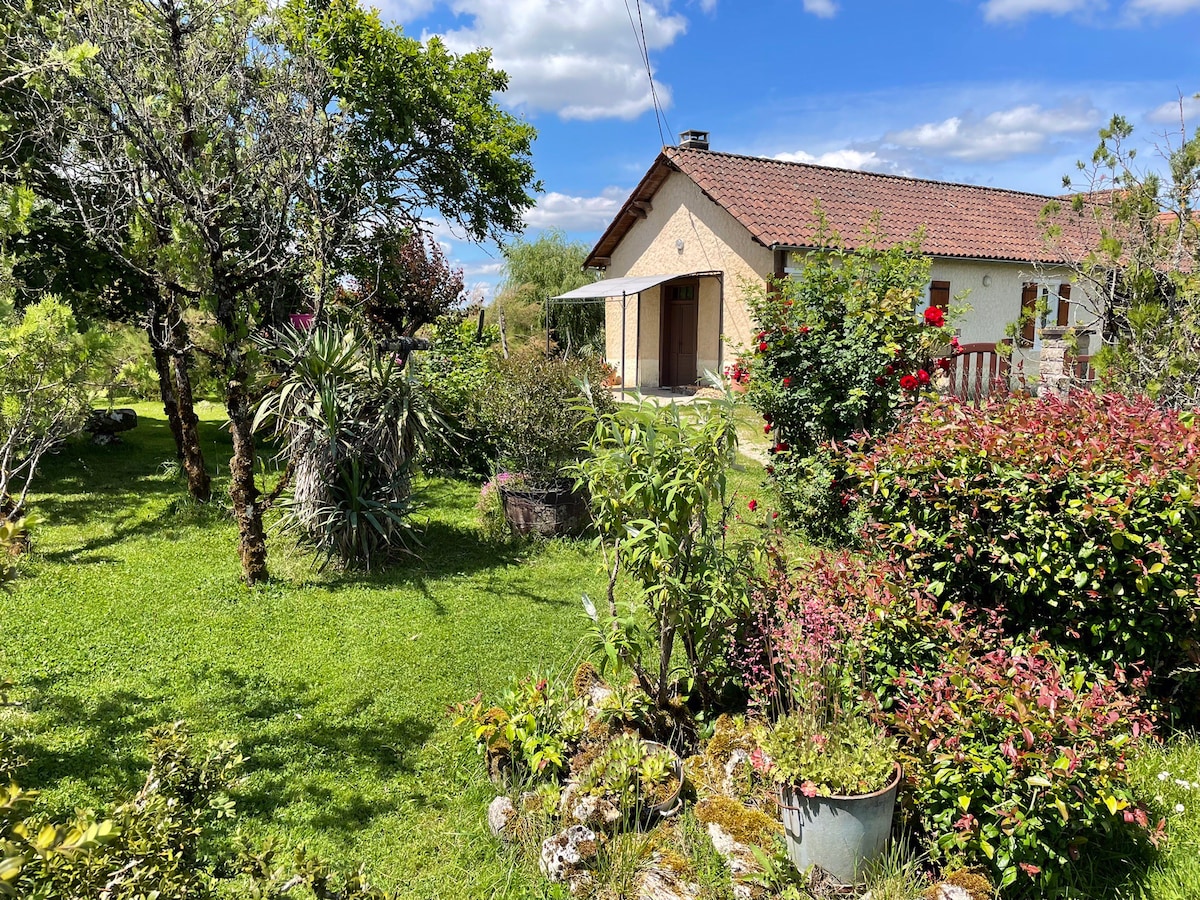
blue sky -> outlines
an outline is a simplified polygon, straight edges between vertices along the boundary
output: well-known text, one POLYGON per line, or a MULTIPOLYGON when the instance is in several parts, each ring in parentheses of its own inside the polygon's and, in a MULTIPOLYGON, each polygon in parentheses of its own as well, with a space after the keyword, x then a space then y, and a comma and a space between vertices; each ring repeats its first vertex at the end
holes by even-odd
MULTIPOLYGON (((1061 191, 1061 178, 1095 148, 1097 130, 1115 112, 1130 118, 1147 159, 1171 129, 1179 130, 1180 96, 1191 129, 1200 121, 1200 0, 640 0, 641 20, 669 144, 685 128, 711 131, 712 149, 1049 193, 1061 191)), ((530 238, 544 227, 560 227, 575 239, 593 243, 663 145, 633 27, 639 0, 384 0, 380 11, 415 36, 441 35, 456 51, 487 45, 511 81, 500 103, 538 128, 533 160, 546 189, 526 220, 530 238)), ((435 232, 475 290, 490 296, 500 272, 498 248, 473 246, 435 222, 435 232)))

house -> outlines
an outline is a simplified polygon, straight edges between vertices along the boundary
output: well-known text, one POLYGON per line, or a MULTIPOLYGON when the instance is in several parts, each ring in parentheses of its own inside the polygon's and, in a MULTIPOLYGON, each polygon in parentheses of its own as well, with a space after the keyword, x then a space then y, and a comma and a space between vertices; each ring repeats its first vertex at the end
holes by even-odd
MULTIPOLYGON (((605 270, 605 279, 565 296, 561 303, 605 299, 607 359, 627 386, 666 387, 693 384, 705 370, 722 371, 739 348, 748 346, 754 330, 742 289, 795 270, 814 247, 814 205, 818 200, 831 227, 853 248, 877 211, 884 238, 902 240, 924 228, 923 251, 933 258, 927 302, 944 307, 963 293, 970 309, 957 323, 963 344, 1000 342, 1008 325, 1044 297, 1046 309, 1041 324, 1075 325, 1084 318, 1059 252, 1044 241, 1043 210, 1053 197, 996 188, 956 184, 710 151, 707 132, 685 132, 678 147, 665 147, 595 245, 584 265, 605 270)), ((1017 365, 1034 375, 1041 335, 1031 321, 1018 343, 1017 365)))

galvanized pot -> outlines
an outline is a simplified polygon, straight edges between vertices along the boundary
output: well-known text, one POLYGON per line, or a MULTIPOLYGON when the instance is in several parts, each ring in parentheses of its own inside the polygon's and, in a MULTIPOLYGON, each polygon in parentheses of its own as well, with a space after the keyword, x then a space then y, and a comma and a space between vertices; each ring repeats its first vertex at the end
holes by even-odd
POLYGON ((880 856, 886 848, 901 776, 901 767, 897 763, 894 777, 889 785, 871 794, 844 796, 821 796, 807 797, 795 787, 782 788, 780 803, 789 858, 802 873, 815 864, 845 884, 855 884, 865 866, 880 856))

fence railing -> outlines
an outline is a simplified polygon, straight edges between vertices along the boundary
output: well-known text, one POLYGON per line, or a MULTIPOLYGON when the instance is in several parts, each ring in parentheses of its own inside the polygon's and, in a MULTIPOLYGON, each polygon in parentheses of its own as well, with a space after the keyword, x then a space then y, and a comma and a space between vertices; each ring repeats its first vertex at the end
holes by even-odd
POLYGON ((949 384, 948 393, 974 405, 979 406, 995 393, 1007 390, 1010 370, 1009 354, 1001 351, 996 343, 970 343, 960 345, 959 352, 944 358, 949 360, 948 376, 949 384))

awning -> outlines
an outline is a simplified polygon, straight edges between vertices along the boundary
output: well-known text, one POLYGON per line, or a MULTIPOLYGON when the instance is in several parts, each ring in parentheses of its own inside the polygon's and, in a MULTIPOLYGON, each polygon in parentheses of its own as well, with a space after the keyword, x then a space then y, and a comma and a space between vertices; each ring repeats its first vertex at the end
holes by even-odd
POLYGON ((719 271, 701 271, 696 272, 627 277, 607 279, 588 284, 552 298, 550 300, 576 300, 609 298, 633 295, 668 281, 679 279, 721 275, 719 271))

